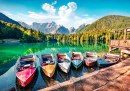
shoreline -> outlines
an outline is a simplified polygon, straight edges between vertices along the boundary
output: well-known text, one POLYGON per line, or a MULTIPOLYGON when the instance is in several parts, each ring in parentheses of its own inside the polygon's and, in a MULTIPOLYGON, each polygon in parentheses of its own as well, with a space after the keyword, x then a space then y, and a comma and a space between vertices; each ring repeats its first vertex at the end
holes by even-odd
POLYGON ((20 43, 19 39, 2 39, 1 38, 0 43, 20 43))
MULTIPOLYGON (((45 91, 43 90, 48 91, 75 91, 75 89, 82 90, 91 90, 89 91, 95 90, 102 91, 102 89, 107 90, 108 90, 109 87, 107 88, 105 87, 109 86, 109 84, 113 82, 114 81, 119 80, 117 79, 122 77, 123 74, 126 78, 127 80, 128 78, 128 76, 126 75, 129 71, 130 74, 130 65, 129 67, 130 62, 130 58, 128 58, 119 63, 106 68, 102 69, 98 71, 93 72, 89 74, 87 74, 83 76, 77 78, 73 78, 68 81, 63 82, 55 85, 53 86, 38 90, 39 91, 45 91), (94 82, 93 80, 94 78, 94 82)), ((127 84, 125 87, 121 87, 118 85, 115 84, 115 86, 112 86, 114 87, 110 89, 117 89, 115 88, 119 86, 119 88, 123 89, 122 90, 127 88, 127 87, 129 80, 127 81, 124 83, 123 83, 124 85, 127 84)), ((121 78, 120 81, 123 81, 121 78)))

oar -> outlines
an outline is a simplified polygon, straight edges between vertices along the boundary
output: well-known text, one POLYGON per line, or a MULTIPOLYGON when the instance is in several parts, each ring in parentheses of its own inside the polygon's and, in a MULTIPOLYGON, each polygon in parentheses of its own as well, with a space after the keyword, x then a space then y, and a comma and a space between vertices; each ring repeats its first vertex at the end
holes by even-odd
POLYGON ((43 67, 45 65, 39 57, 40 56, 36 55, 42 63, 43 67))

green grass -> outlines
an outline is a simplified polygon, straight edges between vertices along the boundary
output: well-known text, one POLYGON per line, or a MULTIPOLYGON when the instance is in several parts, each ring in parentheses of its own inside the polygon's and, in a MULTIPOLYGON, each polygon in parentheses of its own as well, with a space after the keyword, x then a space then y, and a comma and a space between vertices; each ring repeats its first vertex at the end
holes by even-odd
POLYGON ((120 75, 122 75, 129 71, 130 69, 126 70, 126 71, 121 73, 120 75))
POLYGON ((62 89, 67 88, 68 88, 69 85, 68 85, 61 87, 62 89))
POLYGON ((77 81, 76 84, 81 83, 83 81, 81 80, 79 81, 77 81))

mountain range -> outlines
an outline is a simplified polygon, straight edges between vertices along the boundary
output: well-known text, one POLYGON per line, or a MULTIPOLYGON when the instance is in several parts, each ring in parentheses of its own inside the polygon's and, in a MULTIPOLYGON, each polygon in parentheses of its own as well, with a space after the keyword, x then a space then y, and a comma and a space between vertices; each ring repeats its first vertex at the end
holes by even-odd
POLYGON ((28 29, 32 29, 42 32, 46 34, 52 33, 53 34, 70 34, 74 33, 78 30, 80 29, 76 29, 73 27, 67 28, 62 25, 58 25, 54 22, 53 21, 49 23, 41 23, 33 22, 32 25, 29 25, 24 22, 20 21, 15 21, 12 19, 11 19, 7 16, 2 13, 0 13, 0 20, 10 23, 25 27, 28 29))
POLYGON ((11 19, 5 15, 1 13, 0 14, 0 20, 2 20, 6 22, 22 26, 27 28, 28 29, 33 29, 39 31, 40 31, 46 34, 50 33, 55 34, 70 34, 84 32, 90 31, 101 30, 110 30, 114 29, 116 30, 124 28, 126 28, 130 27, 130 17, 117 15, 111 15, 105 16, 99 19, 91 24, 84 24, 80 25, 76 30, 74 27, 67 28, 62 25, 58 25, 54 22, 53 21, 49 23, 41 23, 33 22, 32 25, 29 25, 24 22, 19 21, 15 21, 12 19, 11 19))
POLYGON ((46 34, 50 33, 55 34, 69 34, 69 30, 63 26, 62 25, 58 25, 54 22, 53 21, 49 23, 41 23, 33 22, 32 25, 29 25, 24 22, 20 22, 18 23, 22 25, 21 26, 28 28, 26 29, 31 29, 31 28, 38 31, 42 32, 46 34))
POLYGON ((32 25, 29 25, 24 22, 19 21, 19 24, 22 26, 28 28, 26 29, 31 29, 31 28, 38 31, 48 34, 48 33, 57 34, 70 34, 77 33, 75 32, 83 28, 84 26, 85 28, 85 24, 80 25, 76 30, 74 27, 67 28, 62 25, 58 25, 54 22, 53 21, 49 23, 41 23, 33 22, 32 25))

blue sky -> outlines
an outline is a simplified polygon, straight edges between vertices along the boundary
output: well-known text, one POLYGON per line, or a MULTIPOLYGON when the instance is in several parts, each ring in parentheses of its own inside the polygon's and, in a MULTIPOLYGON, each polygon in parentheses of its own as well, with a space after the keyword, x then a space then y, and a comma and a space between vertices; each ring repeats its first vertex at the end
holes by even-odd
POLYGON ((9 17, 17 21, 23 21, 28 24, 32 24, 32 22, 37 22, 42 23, 55 21, 58 25, 63 25, 68 28, 72 26, 73 26, 76 28, 80 25, 84 23, 89 24, 104 16, 109 15, 117 15, 130 16, 130 8, 129 3, 130 5, 130 0, 0 0, 0 11, 9 17))

